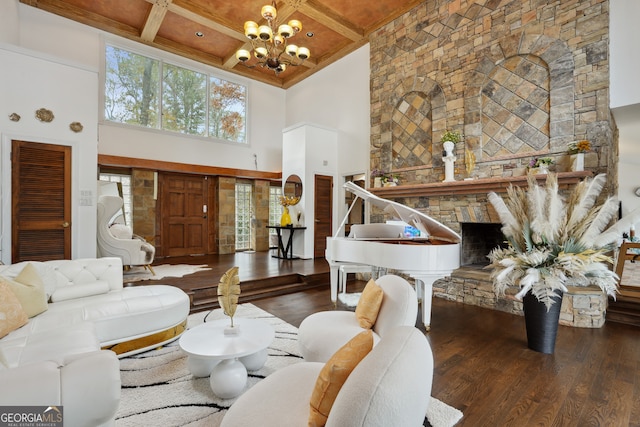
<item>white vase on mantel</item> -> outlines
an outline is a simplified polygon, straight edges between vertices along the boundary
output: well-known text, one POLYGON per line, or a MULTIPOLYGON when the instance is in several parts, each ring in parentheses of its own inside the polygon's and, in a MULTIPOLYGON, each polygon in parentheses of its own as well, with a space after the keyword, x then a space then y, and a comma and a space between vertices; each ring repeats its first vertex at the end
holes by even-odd
POLYGON ((572 167, 573 171, 583 171, 584 169, 584 153, 578 153, 574 155, 574 158, 572 167))
POLYGON ((549 165, 543 164, 538 167, 538 174, 548 174, 549 171, 548 166, 549 165))

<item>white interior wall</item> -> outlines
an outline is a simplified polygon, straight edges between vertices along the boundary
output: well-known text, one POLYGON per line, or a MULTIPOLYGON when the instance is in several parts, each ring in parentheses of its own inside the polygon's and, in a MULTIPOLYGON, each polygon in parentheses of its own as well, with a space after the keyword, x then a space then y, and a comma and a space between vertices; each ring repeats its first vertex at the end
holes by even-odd
MULTIPOLYGON (((618 185, 619 183, 618 196, 622 204, 622 212, 623 216, 634 210, 640 208, 640 197, 635 195, 634 190, 640 187, 640 175, 637 170, 640 164, 640 104, 630 106, 615 108, 614 114, 619 130, 620 148, 618 185)), ((635 229, 640 231, 640 223, 636 223, 635 229)))
MULTIPOLYGON (((622 204, 622 210, 623 216, 635 209, 640 208, 640 197, 635 196, 634 189, 640 187, 640 176, 637 171, 640 164, 640 86, 637 82, 637 71, 640 67, 640 59, 638 43, 640 39, 640 26, 636 25, 640 14, 640 2, 636 0, 610 0, 610 105, 619 130, 619 158, 618 179, 619 189, 618 196, 622 204)), ((640 222, 635 227, 639 230, 640 222)))
POLYGON ((314 233, 315 217, 314 206, 315 199, 314 188, 316 175, 332 176, 334 183, 334 205, 332 222, 335 226, 336 217, 335 208, 335 198, 336 188, 338 131, 311 124, 303 123, 283 130, 283 180, 293 174, 297 175, 301 178, 303 186, 303 193, 299 204, 295 207, 296 211, 302 211, 304 219, 302 224, 308 228, 301 232, 295 232, 293 242, 293 249, 294 255, 307 259, 314 257, 314 233))
POLYGON ((335 231, 346 214, 345 195, 342 185, 345 176, 369 172, 370 158, 370 121, 369 60, 370 48, 367 44, 287 90, 286 97, 286 126, 290 127, 300 123, 309 123, 336 130, 338 136, 334 182, 333 225, 335 231))
POLYGON ((4 43, 16 45, 18 44, 19 36, 19 23, 18 0, 12 0, 10 1, 4 1, 0 6, 0 43, 4 43))
POLYGON ((638 26, 638 18, 640 18, 640 0, 609 0, 610 10, 610 106, 614 108, 636 104, 640 104, 640 86, 637 82, 637 74, 640 67, 640 58, 638 42, 640 38, 640 26, 638 26))
POLYGON ((96 238, 87 240, 86 236, 96 236, 96 209, 97 103, 94 94, 98 79, 96 72, 60 62, 40 58, 37 53, 3 45, 0 49, 0 63, 8 66, 0 67, 0 121, 0 139, 1 143, 0 166, 1 171, 0 188, 2 195, 1 213, 2 251, 1 258, 4 263, 11 263, 11 140, 19 140, 72 146, 72 181, 71 196, 72 258, 96 256, 96 238), (39 122, 35 116, 35 110, 46 108, 53 112, 55 118, 49 123, 39 122), (79 134, 71 131, 69 124, 78 121, 85 127, 79 134), (21 116, 20 121, 10 121, 9 116, 13 112, 21 116))

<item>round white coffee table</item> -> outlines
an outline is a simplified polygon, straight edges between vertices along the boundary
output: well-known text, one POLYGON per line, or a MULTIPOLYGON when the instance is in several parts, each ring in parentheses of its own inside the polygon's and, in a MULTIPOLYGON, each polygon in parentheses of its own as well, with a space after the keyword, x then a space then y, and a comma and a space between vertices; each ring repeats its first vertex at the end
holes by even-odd
POLYGON ((264 321, 256 319, 234 318, 234 326, 239 331, 235 334, 226 334, 224 330, 230 327, 230 319, 226 318, 201 324, 184 332, 178 341, 182 350, 188 354, 187 364, 190 371, 196 377, 210 376, 210 384, 214 393, 221 398, 231 398, 240 394, 246 385, 247 377, 247 370, 256 370, 261 368, 266 361, 268 347, 275 335, 273 327, 264 321))

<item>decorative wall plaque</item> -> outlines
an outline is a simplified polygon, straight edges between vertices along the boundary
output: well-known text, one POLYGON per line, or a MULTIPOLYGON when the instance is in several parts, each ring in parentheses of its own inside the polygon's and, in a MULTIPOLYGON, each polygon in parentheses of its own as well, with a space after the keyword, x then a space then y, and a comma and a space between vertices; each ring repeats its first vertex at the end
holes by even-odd
POLYGON ((79 122, 72 122, 69 126, 72 131, 78 133, 82 131, 83 129, 83 125, 79 122))
POLYGON ((49 123, 50 122, 54 119, 54 115, 52 111, 44 108, 40 108, 42 109, 37 110, 35 114, 37 119, 43 122, 49 123))

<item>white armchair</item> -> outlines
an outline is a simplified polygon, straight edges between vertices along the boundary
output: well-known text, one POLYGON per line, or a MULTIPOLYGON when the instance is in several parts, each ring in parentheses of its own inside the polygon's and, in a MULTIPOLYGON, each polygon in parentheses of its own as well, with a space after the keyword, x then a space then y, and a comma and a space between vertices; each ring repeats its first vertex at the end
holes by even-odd
POLYGON ((143 266, 148 269, 154 274, 151 264, 153 262, 155 254, 155 247, 140 237, 133 235, 131 228, 123 224, 111 224, 111 220, 116 213, 120 210, 123 204, 123 200, 119 196, 103 195, 98 198, 97 209, 97 248, 99 257, 117 257, 121 258, 124 266, 143 266))
MULTIPOLYGON (((422 425, 431 399, 433 372, 433 356, 429 343, 421 331, 411 326, 398 326, 390 329, 376 346, 366 355, 349 375, 340 389, 328 415, 326 427, 360 427, 415 426, 422 425)), ((239 397, 232 405, 222 420, 221 427, 259 426, 264 427, 293 427, 306 426, 309 418, 311 397, 319 374, 325 363, 304 361, 280 369, 255 385, 239 397)))
MULTIPOLYGON (((364 330, 360 325, 353 311, 337 310, 314 312, 301 322, 298 332, 298 339, 299 349, 305 361, 326 362, 335 352, 352 338, 364 330)), ((400 325, 414 326, 417 320, 418 308, 417 296, 412 286, 402 277, 395 275, 385 275, 375 280, 384 292, 383 300, 373 328, 374 346, 392 329, 400 325)))

